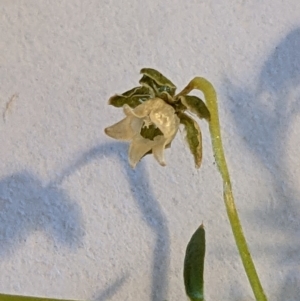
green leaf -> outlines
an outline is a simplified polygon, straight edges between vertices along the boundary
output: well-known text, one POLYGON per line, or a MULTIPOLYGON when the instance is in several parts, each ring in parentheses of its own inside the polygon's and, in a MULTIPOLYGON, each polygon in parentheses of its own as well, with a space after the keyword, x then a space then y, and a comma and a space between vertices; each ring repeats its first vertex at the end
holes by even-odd
POLYGON ((187 115, 183 113, 179 113, 178 116, 180 119, 180 123, 184 125, 186 132, 186 140, 190 149, 191 152, 194 157, 194 161, 197 169, 201 166, 202 156, 202 138, 201 131, 196 121, 187 115))
POLYGON ((123 107, 124 104, 128 104, 131 108, 134 108, 142 103, 142 102, 152 98, 153 94, 153 92, 151 95, 151 93, 147 87, 143 86, 139 86, 132 89, 122 94, 121 95, 117 94, 113 96, 109 99, 108 103, 116 107, 123 107))
POLYGON ((46 298, 38 297, 24 296, 18 295, 14 295, 0 294, 0 301, 67 301, 69 300, 62 299, 46 298))
POLYGON ((179 98, 182 104, 191 112, 195 114, 201 119, 203 118, 207 120, 208 122, 210 119, 210 113, 205 103, 201 99, 196 96, 193 96, 188 95, 184 96, 180 96, 179 98))
POLYGON ((155 84, 157 92, 159 93, 166 92, 170 94, 172 96, 174 96, 176 90, 176 86, 167 78, 159 72, 157 70, 150 68, 144 68, 139 72, 144 75, 143 76, 142 79, 146 77, 150 78, 155 84))
POLYGON ((191 238, 187 246, 185 258, 184 263, 184 281, 186 293, 191 301, 204 301, 204 276, 203 278, 204 270, 205 246, 205 232, 203 223, 196 231, 191 238))

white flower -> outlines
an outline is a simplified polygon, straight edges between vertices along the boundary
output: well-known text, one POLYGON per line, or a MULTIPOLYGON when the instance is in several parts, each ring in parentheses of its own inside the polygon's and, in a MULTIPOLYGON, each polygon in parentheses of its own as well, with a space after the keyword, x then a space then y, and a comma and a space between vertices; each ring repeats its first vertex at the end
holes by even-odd
POLYGON ((133 109, 126 104, 122 107, 126 116, 123 120, 105 129, 105 133, 109 136, 118 140, 131 141, 129 149, 129 162, 132 168, 134 168, 144 155, 151 150, 156 160, 163 166, 165 166, 164 149, 169 145, 176 135, 180 121, 175 112, 174 108, 166 103, 161 98, 153 98, 142 103, 133 109), (159 129, 161 133, 155 136, 153 140, 145 138, 141 135, 141 132, 144 127, 149 128, 149 125, 159 129))

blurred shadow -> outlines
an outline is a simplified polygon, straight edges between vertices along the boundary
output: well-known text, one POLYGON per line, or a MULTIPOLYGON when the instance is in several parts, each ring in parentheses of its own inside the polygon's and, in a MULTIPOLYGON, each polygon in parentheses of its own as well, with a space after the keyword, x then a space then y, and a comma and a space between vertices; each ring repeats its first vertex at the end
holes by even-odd
POLYGON ((116 293, 123 285, 128 277, 128 275, 125 275, 120 278, 118 278, 110 285, 104 290, 99 294, 95 294, 98 295, 92 300, 99 301, 104 301, 109 299, 113 297, 116 293))
MULTIPOLYGON (((245 87, 237 87, 226 78, 228 102, 237 130, 245 142, 251 153, 257 157, 271 176, 273 184, 273 191, 271 199, 266 200, 266 195, 262 197, 265 201, 251 214, 253 219, 266 228, 266 236, 275 231, 274 242, 263 249, 264 257, 272 253, 281 265, 290 265, 292 274, 298 264, 298 274, 300 265, 300 201, 297 190, 290 182, 290 176, 287 164, 288 155, 286 146, 294 119, 300 112, 300 27, 289 33, 275 48, 263 65, 255 88, 245 87)), ((297 300, 286 298, 286 283, 277 296, 282 296, 277 300, 297 300)), ((291 293, 300 297, 300 286, 295 286, 291 293)))
POLYGON ((66 177, 70 175, 75 171, 94 160, 102 159, 107 157, 116 156, 120 161, 127 177, 128 177, 132 195, 141 213, 141 217, 142 219, 155 235, 155 246, 153 251, 152 266, 152 288, 151 299, 154 301, 161 300, 165 300, 168 292, 168 283, 167 278, 169 266, 170 241, 169 232, 165 216, 159 203, 155 198, 154 193, 150 185, 146 169, 143 162, 139 163, 135 170, 131 169, 127 159, 128 147, 126 144, 118 142, 114 142, 108 144, 96 146, 79 156, 73 165, 65 169, 53 184, 57 185, 66 177))
POLYGON ((70 248, 75 248, 79 246, 83 236, 81 217, 81 211, 78 205, 70 199, 66 193, 61 189, 50 184, 46 186, 36 177, 31 173, 27 171, 13 174, 6 177, 0 181, 0 256, 6 255, 15 251, 16 247, 25 242, 30 232, 37 231, 44 231, 57 243, 65 245, 70 248))
MULTIPOLYGON (((165 216, 159 203, 155 198, 143 162, 133 171, 129 166, 127 159, 127 147, 122 143, 112 143, 108 144, 95 146, 78 157, 74 164, 66 168, 52 181, 44 187, 40 180, 30 173, 26 171, 8 176, 0 181, 0 255, 14 250, 16 245, 25 240, 31 231, 43 230, 50 235, 57 241, 71 247, 79 245, 83 235, 81 223, 81 213, 77 205, 69 199, 63 190, 59 188, 63 180, 80 168, 94 160, 115 156, 120 159, 130 184, 132 195, 141 213, 141 218, 155 235, 155 244, 152 261, 152 300, 163 300, 167 295, 168 288, 167 275, 169 266, 170 238, 165 216)), ((115 292, 111 287, 110 292, 115 292)), ((115 287, 122 285, 117 283, 115 287)))
POLYGON ((299 270, 292 270, 287 276, 285 280, 285 282, 282 286, 281 290, 279 292, 278 296, 278 300, 294 301, 298 301, 300 297, 299 293, 300 287, 300 275, 299 270))

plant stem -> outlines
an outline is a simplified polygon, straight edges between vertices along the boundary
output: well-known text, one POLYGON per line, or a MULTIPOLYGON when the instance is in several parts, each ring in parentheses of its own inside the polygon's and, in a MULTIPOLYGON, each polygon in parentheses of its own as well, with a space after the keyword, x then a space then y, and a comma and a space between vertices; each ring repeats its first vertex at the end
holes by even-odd
POLYGON ((248 278, 254 294, 257 301, 268 301, 262 287, 259 279, 245 239, 238 215, 233 196, 230 178, 224 153, 222 142, 218 112, 217 97, 216 92, 211 83, 204 78, 195 77, 184 90, 179 93, 176 97, 188 94, 192 89, 197 89, 203 92, 206 102, 208 108, 211 116, 209 126, 215 160, 223 180, 223 192, 224 200, 228 216, 236 243, 248 278))
POLYGON ((40 297, 26 296, 20 295, 16 295, 0 294, 0 301, 69 301, 71 300, 61 299, 48 298, 40 297))

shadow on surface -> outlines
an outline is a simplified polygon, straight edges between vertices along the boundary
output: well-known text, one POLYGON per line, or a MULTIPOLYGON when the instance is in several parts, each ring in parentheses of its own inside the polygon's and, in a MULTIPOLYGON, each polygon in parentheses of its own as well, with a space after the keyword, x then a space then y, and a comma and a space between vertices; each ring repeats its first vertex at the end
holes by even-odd
MULTIPOLYGON (((228 91, 228 104, 238 131, 251 153, 257 157, 269 173, 272 179, 273 191, 271 199, 266 200, 266 196, 262 196, 261 206, 251 213, 252 218, 265 227, 266 234, 275 233, 273 242, 264 248, 264 256, 271 254, 277 258, 280 265, 289 265, 290 271, 286 277, 286 281, 276 293, 277 300, 298 300, 300 293, 300 281, 291 275, 300 273, 300 198, 297 194, 297 188, 291 184, 291 178, 287 164, 287 145, 294 120, 300 112, 300 31, 299 28, 289 33, 274 50, 262 66, 256 88, 245 87, 237 87, 227 79, 226 84, 228 91), (298 281, 298 285, 290 285, 296 281, 298 281)), ((278 273, 278 271, 271 271, 271 273, 278 273)))
POLYGON ((71 247, 79 245, 83 235, 81 223, 81 212, 76 203, 72 202, 63 190, 59 188, 62 181, 80 168, 94 160, 115 156, 119 158, 129 182, 132 194, 141 213, 142 219, 155 235, 155 244, 152 261, 152 300, 163 300, 167 295, 168 287, 167 276, 169 264, 170 240, 166 219, 160 205, 154 196, 143 162, 139 164, 135 171, 131 169, 127 161, 127 148, 122 142, 96 146, 84 153, 70 166, 63 170, 57 178, 44 187, 40 180, 30 173, 26 171, 8 176, 0 181, 0 255, 13 251, 18 244, 25 241, 29 233, 33 231, 42 230, 53 237, 55 241, 71 247))
POLYGON ((16 247, 25 242, 30 232, 39 231, 44 231, 57 243, 65 245, 71 248, 75 248, 79 246, 83 236, 83 232, 81 222, 81 212, 79 206, 69 198, 67 194, 61 189, 50 184, 46 186, 36 177, 31 173, 25 171, 13 174, 4 178, 0 182, 0 257, 15 251, 16 247))
POLYGON ((94 300, 97 301, 104 301, 112 298, 123 285, 128 277, 129 276, 125 275, 119 278, 118 278, 110 285, 99 294, 96 294, 96 297, 92 299, 94 300))
POLYGON ((127 158, 128 146, 123 143, 115 142, 108 144, 95 146, 83 154, 76 160, 74 164, 63 171, 55 183, 58 184, 66 177, 70 175, 75 171, 92 161, 114 156, 118 158, 128 179, 132 195, 141 213, 141 217, 142 219, 155 235, 155 244, 153 252, 152 265, 152 288, 151 299, 154 301, 161 300, 165 300, 168 290, 168 284, 167 277, 169 266, 170 238, 165 216, 159 203, 154 196, 155 195, 151 187, 147 173, 143 162, 140 162, 135 170, 132 170, 129 165, 127 158))

